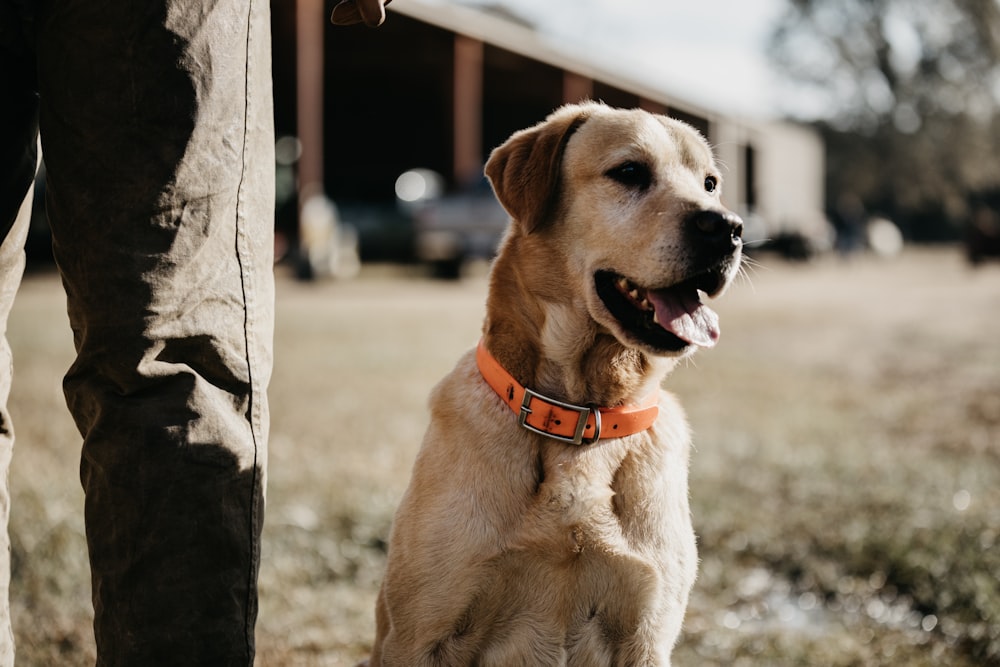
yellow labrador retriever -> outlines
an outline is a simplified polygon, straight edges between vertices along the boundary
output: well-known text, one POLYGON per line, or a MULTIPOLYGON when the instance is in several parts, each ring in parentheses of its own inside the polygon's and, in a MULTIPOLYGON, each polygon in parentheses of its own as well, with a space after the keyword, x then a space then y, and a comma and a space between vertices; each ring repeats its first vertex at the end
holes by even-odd
POLYGON ((707 143, 690 126, 663 116, 589 103, 562 107, 537 126, 518 132, 492 153, 485 170, 512 222, 492 270, 482 340, 433 391, 431 422, 391 531, 386 574, 376 607, 377 632, 371 666, 668 666, 696 572, 697 555, 688 502, 689 431, 680 405, 659 386, 667 371, 697 347, 712 347, 719 335, 717 317, 701 300, 722 293, 737 272, 741 256, 741 220, 720 205, 720 176, 707 143))

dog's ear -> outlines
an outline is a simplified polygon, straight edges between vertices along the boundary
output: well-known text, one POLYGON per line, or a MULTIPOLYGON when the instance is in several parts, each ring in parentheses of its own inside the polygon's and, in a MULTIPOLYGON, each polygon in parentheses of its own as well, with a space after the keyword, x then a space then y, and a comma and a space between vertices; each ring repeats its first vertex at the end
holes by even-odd
POLYGON ((503 144, 493 150, 485 166, 485 172, 499 201, 516 222, 529 233, 537 229, 550 218, 559 204, 561 161, 566 144, 574 132, 592 113, 593 105, 568 105, 554 112, 544 121, 533 127, 516 132, 503 144))

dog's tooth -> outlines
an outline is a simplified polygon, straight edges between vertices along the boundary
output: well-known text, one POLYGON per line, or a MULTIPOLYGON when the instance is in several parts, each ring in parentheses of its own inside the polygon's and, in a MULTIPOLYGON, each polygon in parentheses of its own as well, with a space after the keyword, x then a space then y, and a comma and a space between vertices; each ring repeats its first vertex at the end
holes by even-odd
POLYGON ((618 280, 617 284, 622 291, 627 291, 629 287, 628 279, 622 277, 618 280))
POLYGON ((640 306, 645 310, 652 310, 651 304, 649 303, 648 299, 644 299, 640 302, 640 306))
POLYGON ((634 299, 638 301, 638 290, 636 289, 631 289, 633 290, 629 291, 629 296, 634 299))
POLYGON ((660 324, 656 311, 654 309, 652 319, 654 323, 658 325, 660 324))

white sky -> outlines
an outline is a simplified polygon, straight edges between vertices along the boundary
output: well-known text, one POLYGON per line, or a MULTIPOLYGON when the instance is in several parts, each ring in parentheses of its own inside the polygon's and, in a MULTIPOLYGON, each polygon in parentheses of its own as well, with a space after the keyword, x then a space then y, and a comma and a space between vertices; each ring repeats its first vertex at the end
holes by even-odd
POLYGON ((783 11, 784 0, 463 0, 465 4, 501 4, 537 24, 540 30, 573 49, 585 49, 589 55, 609 59, 608 64, 626 71, 640 72, 643 78, 682 98, 731 113, 759 116, 773 115, 791 110, 786 96, 779 94, 776 79, 767 61, 765 47, 770 28, 783 11))

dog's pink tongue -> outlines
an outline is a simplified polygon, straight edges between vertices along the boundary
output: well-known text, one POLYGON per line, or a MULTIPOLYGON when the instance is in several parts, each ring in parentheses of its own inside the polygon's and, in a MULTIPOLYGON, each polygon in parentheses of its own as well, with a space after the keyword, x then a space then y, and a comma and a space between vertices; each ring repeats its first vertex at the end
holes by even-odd
POLYGON ((713 347, 718 341, 720 334, 718 314, 701 303, 697 290, 692 289, 688 290, 669 289, 649 292, 647 297, 655 309, 657 324, 688 343, 707 348, 713 347))

